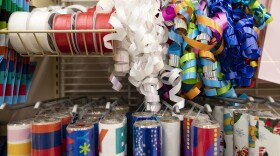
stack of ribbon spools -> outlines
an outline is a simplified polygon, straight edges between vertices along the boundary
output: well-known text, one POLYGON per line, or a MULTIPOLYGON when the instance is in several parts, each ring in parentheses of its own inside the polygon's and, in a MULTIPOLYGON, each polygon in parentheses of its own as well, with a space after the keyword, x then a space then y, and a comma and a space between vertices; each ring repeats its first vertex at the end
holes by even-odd
POLYGON ((59 52, 63 54, 85 54, 86 52, 91 53, 107 53, 112 51, 104 47, 103 42, 103 37, 108 34, 107 32, 95 33, 89 31, 96 29, 112 29, 112 26, 108 22, 111 14, 106 14, 96 13, 95 8, 90 8, 88 9, 82 6, 75 5, 64 8, 54 6, 46 8, 37 8, 33 9, 31 13, 27 12, 14 12, 11 16, 9 20, 8 27, 9 30, 17 30, 22 31, 26 30, 37 31, 42 31, 42 33, 19 33, 19 36, 15 33, 9 33, 10 42, 15 50, 22 54, 32 53, 37 54, 44 52, 58 53, 59 52), (72 32, 63 32, 68 30, 70 31, 75 30, 86 30, 89 32, 70 33, 72 32), (50 30, 56 30, 61 32, 51 33, 43 32, 50 30))

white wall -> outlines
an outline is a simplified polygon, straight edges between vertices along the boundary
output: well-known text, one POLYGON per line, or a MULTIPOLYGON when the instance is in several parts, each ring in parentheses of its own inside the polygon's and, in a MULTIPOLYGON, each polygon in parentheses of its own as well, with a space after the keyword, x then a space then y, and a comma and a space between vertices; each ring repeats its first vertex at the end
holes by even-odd
POLYGON ((271 13, 273 17, 273 21, 267 26, 267 30, 262 54, 261 61, 258 78, 261 79, 272 82, 280 84, 280 44, 279 40, 280 34, 280 8, 279 10, 280 5, 280 1, 278 0, 273 0, 271 5, 271 9, 270 13, 271 13))

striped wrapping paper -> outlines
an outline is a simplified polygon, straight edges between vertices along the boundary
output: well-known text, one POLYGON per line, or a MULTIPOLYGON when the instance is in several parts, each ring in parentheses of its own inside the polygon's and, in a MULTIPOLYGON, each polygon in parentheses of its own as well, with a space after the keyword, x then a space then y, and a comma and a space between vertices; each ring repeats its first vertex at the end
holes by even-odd
POLYGON ((25 124, 21 123, 23 124, 8 124, 7 129, 8 135, 7 133, 8 151, 8 155, 11 156, 27 156, 31 155, 31 124, 25 124))

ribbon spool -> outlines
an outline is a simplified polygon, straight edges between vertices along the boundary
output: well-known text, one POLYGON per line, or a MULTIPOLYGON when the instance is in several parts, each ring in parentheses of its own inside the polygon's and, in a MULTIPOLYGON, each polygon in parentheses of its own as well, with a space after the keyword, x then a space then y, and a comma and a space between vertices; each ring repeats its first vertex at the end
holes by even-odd
MULTIPOLYGON (((76 23, 76 30, 90 29, 94 29, 93 24, 93 15, 96 9, 95 7, 93 8, 92 8, 87 12, 83 13, 79 13, 77 14, 76 23)), ((84 41, 83 37, 83 33, 76 33, 77 45, 79 52, 85 52, 87 50, 85 49, 86 47, 88 52, 90 52, 95 51, 94 42, 93 36, 94 37, 93 33, 84 33, 85 37, 85 42, 84 41), (86 43, 86 45, 84 44, 85 43, 86 43)))
MULTIPOLYGON (((22 54, 26 54, 29 49, 33 49, 35 47, 29 41, 28 37, 26 33, 19 33, 19 37, 16 33, 11 33, 10 32, 9 37, 11 44, 16 51, 22 54)), ((26 12, 15 12, 10 16, 8 24, 8 30, 26 30, 27 23, 30 13, 26 12)))
MULTIPOLYGON (((77 52, 75 45, 73 41, 73 33, 54 33, 54 40, 57 45, 58 49, 63 53, 71 53, 71 47, 73 52, 73 53, 77 52), (68 39, 67 37, 68 35, 68 39), (69 39, 69 43, 68 41, 69 39)), ((76 14, 56 14, 54 18, 53 27, 54 30, 71 30, 73 29, 72 25, 74 21, 74 16, 76 16, 76 14)))
MULTIPOLYGON (((111 14, 115 11, 113 10, 112 12, 108 14, 98 13, 96 16, 95 25, 95 29, 111 29, 113 28, 111 24, 110 25, 109 20, 111 16, 111 14)), ((102 32, 104 33, 96 33, 96 42, 99 50, 101 53, 101 48, 103 53, 107 53, 111 51, 111 50, 105 47, 103 43, 103 40, 104 36, 108 35, 110 33, 106 33, 102 32)), ((112 41, 109 42, 112 44, 112 41)))
MULTIPOLYGON (((30 15, 27 24, 27 29, 30 30, 51 30, 53 19, 56 13, 54 12, 49 12, 48 9, 43 11, 39 9, 35 10, 33 10, 30 15)), ((31 52, 37 53, 42 51, 46 51, 55 52, 55 49, 53 41, 53 37, 51 34, 45 33, 35 33, 34 36, 31 32, 29 35, 28 33, 29 41, 34 45, 34 49, 31 52)))

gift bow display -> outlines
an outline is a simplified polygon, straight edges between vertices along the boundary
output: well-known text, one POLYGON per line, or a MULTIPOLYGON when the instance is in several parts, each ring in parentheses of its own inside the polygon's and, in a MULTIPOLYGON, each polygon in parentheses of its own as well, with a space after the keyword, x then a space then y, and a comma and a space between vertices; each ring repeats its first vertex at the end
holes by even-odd
POLYGON ((140 2, 135 0, 129 2, 122 0, 115 1, 111 0, 101 0, 97 6, 97 12, 111 12, 114 7, 115 11, 112 15, 109 21, 116 31, 116 33, 105 36, 104 40, 106 48, 112 48, 108 40, 119 40, 118 52, 115 58, 115 71, 110 78, 114 88, 120 91, 121 85, 117 78, 119 76, 129 75, 129 81, 137 88, 139 92, 145 96, 146 102, 154 104, 156 112, 160 107, 159 102, 161 98, 167 98, 175 104, 174 107, 184 108, 184 99, 193 99, 199 94, 204 94, 208 96, 237 97, 234 88, 239 86, 246 87, 253 85, 252 79, 254 75, 258 59, 261 55, 261 48, 257 45, 258 37, 258 33, 267 24, 272 21, 272 18, 263 5, 256 0, 247 0, 243 1, 235 0, 200 0, 168 1, 146 0, 140 2))

